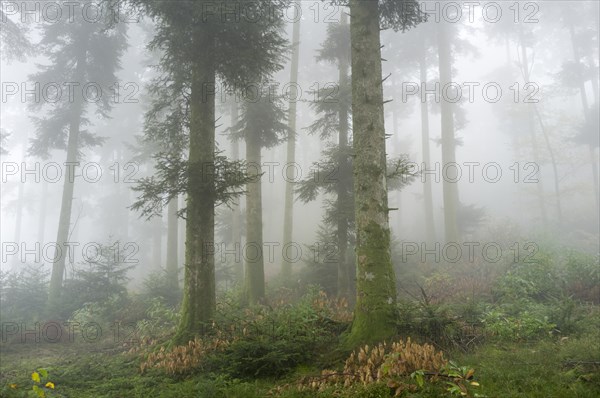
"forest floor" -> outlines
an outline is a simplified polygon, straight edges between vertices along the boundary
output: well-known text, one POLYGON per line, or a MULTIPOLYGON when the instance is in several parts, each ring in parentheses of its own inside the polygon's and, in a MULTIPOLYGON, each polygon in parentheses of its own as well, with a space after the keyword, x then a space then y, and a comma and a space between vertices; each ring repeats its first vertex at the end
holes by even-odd
MULTIPOLYGON (((0 397, 41 396, 32 391, 32 373, 41 368, 46 369, 48 374, 41 382, 52 381, 54 389, 44 389, 44 397, 101 398, 150 397, 253 398, 274 396, 293 397, 392 397, 391 390, 384 385, 347 395, 343 392, 318 394, 314 391, 288 391, 278 395, 272 391, 275 387, 294 382, 302 375, 319 374, 320 370, 304 367, 282 379, 239 380, 216 374, 197 374, 184 377, 174 377, 158 372, 142 374, 139 367, 140 361, 139 356, 128 354, 121 345, 107 342, 101 343, 45 343, 3 344, 0 349, 0 397)), ((578 338, 565 338, 561 340, 544 340, 531 343, 483 344, 470 353, 447 353, 455 362, 474 368, 480 387, 476 396, 484 397, 534 397, 545 398, 600 397, 600 340, 597 335, 578 338)), ((428 397, 451 396, 443 382, 438 385, 427 385, 415 392, 406 392, 401 396, 414 397, 428 397)))

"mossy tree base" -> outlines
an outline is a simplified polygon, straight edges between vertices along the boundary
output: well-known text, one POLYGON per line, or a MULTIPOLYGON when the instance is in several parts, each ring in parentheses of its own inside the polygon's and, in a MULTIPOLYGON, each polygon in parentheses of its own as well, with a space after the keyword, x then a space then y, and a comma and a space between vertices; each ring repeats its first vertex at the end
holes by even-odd
MULTIPOLYGON (((216 311, 216 297, 214 251, 214 225, 215 189, 214 178, 215 156, 215 96, 210 87, 215 87, 215 69, 211 58, 204 55, 202 60, 196 60, 192 75, 191 100, 190 105, 191 117, 188 174, 186 239, 184 289, 181 311, 182 316, 177 332, 171 343, 177 345, 186 344, 197 336, 204 334, 216 311)), ((207 35, 200 33, 197 42, 207 49, 206 54, 211 54, 214 48, 214 41, 207 35)))
POLYGON ((357 296, 354 318, 349 334, 345 337, 344 345, 352 346, 384 340, 396 335, 396 295, 395 278, 391 262, 386 173, 385 133, 379 19, 379 7, 377 1, 352 0, 350 4, 352 56, 352 75, 355 212, 357 233, 356 248, 357 276, 356 284, 357 296))

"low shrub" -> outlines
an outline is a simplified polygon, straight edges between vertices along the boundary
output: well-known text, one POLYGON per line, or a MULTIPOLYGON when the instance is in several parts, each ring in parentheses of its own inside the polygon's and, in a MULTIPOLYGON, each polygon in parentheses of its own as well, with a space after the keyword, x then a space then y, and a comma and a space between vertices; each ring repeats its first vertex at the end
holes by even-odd
POLYGON ((166 272, 161 270, 161 271, 150 273, 143 282, 143 287, 139 295, 144 299, 151 300, 158 298, 162 298, 162 301, 168 306, 174 307, 181 301, 182 295, 182 290, 178 288, 176 289, 172 286, 167 276, 166 272))
POLYGON ((136 323, 136 334, 140 339, 151 340, 164 340, 169 336, 173 334, 180 318, 180 312, 167 305, 162 297, 157 297, 150 300, 145 312, 145 317, 136 323))
POLYGON ((413 343, 410 338, 405 341, 401 340, 390 344, 384 342, 372 347, 366 345, 351 353, 345 362, 343 370, 339 371, 329 370, 323 370, 319 376, 309 376, 301 378, 298 382, 275 388, 271 393, 285 395, 285 390, 306 391, 311 391, 316 395, 331 392, 331 396, 338 396, 341 391, 352 391, 356 394, 351 396, 380 397, 399 396, 407 392, 413 392, 425 388, 428 382, 435 383, 443 379, 446 384, 446 392, 450 394, 467 396, 472 388, 480 385, 473 380, 474 370, 468 367, 461 367, 452 362, 445 359, 444 354, 428 344, 413 343))
POLYGON ((510 315, 498 308, 494 308, 486 312, 482 320, 487 334, 491 337, 506 341, 525 341, 550 336, 550 333, 555 329, 556 325, 550 322, 547 316, 543 316, 537 315, 526 310, 520 312, 518 316, 510 315))
POLYGON ((35 322, 44 318, 47 300, 47 291, 49 280, 49 271, 42 266, 27 266, 19 272, 0 272, 0 308, 2 308, 0 315, 2 322, 35 322))
POLYGON ((220 311, 212 325, 206 330, 203 336, 185 346, 178 346, 167 349, 163 347, 157 352, 148 354, 142 364, 142 370, 154 368, 161 369, 170 374, 180 374, 191 373, 199 370, 219 372, 237 378, 255 378, 281 376, 288 373, 301 364, 308 363, 315 359, 321 349, 335 343, 340 329, 340 322, 329 318, 331 309, 336 305, 330 306, 325 295, 313 290, 294 305, 287 304, 273 307, 259 306, 247 309, 242 308, 231 302, 219 304, 220 311))
POLYGON ((54 392, 55 388, 55 383, 49 380, 48 370, 44 368, 39 368, 31 373, 31 379, 29 385, 20 385, 15 382, 11 382, 4 386, 0 391, 0 396, 7 398, 24 398, 28 397, 45 398, 57 397, 54 392))

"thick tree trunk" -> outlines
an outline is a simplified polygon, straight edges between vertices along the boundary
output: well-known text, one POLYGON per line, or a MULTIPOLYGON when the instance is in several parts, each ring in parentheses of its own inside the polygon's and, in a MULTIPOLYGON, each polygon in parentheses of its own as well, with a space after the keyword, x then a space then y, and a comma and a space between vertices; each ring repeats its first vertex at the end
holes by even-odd
POLYGON ((168 284, 171 289, 177 290, 179 287, 179 278, 178 271, 179 267, 178 260, 178 217, 177 213, 178 209, 178 197, 174 197, 169 203, 167 209, 168 216, 167 227, 167 247, 166 270, 168 284))
MULTIPOLYGON (((294 186, 291 180, 292 176, 288 176, 288 181, 286 181, 284 219, 284 228, 283 235, 284 247, 292 243, 293 233, 294 186)), ((294 99, 289 104, 288 120, 289 130, 289 137, 287 141, 287 165, 295 164, 297 103, 294 99)), ((290 77, 290 85, 296 85, 298 78, 300 41, 300 30, 301 18, 294 22, 292 41, 293 41, 293 48, 290 77)), ((289 284, 292 273, 292 265, 286 256, 282 260, 282 268, 281 273, 284 284, 289 284)), ((294 166, 286 169, 289 170, 295 170, 294 166)))
MULTIPOLYGON (((450 165, 455 164, 456 160, 455 152, 456 148, 454 125, 454 104, 446 100, 442 94, 441 101, 441 125, 442 147, 442 165, 444 214, 445 236, 445 242, 458 242, 460 239, 460 233, 458 227, 457 217, 459 208, 458 183, 453 179, 457 176, 451 174, 456 170, 450 165), (449 173, 444 173, 445 168, 449 173)), ((443 22, 438 25, 438 45, 439 67, 440 85, 442 92, 445 85, 452 82, 452 58, 450 36, 452 27, 443 22)))
POLYGON ((245 246, 242 252, 244 255, 246 264, 245 269, 245 282, 244 297, 247 304, 255 304, 260 302, 264 299, 265 291, 263 249, 262 214, 261 167, 261 153, 260 138, 257 132, 252 132, 248 131, 246 134, 246 160, 248 164, 248 174, 253 180, 247 184, 246 205, 246 226, 247 238, 245 246))
POLYGON ((347 340, 348 346, 354 346, 362 343, 382 340, 395 335, 396 306, 396 290, 394 273, 391 261, 386 172, 385 132, 378 1, 351 0, 350 5, 351 22, 353 123, 355 216, 356 220, 357 298, 352 325, 347 340))
MULTIPOLYGON (((426 179, 423 185, 425 224, 425 229, 427 242, 432 243, 435 241, 435 229, 433 213, 433 201, 431 177, 426 175, 426 179)), ((425 168, 429 170, 431 166, 430 153, 429 121, 428 112, 428 104, 426 100, 422 100, 420 105, 421 119, 422 156, 425 168)), ((427 66, 425 56, 426 47, 422 47, 419 62, 421 84, 427 84, 427 66)), ((424 40, 422 45, 425 46, 424 40)))
MULTIPOLYGON (((241 250, 242 239, 241 228, 241 213, 239 199, 236 199, 234 204, 232 206, 233 208, 231 216, 232 230, 231 242, 234 250, 237 244, 241 250)), ((243 287, 244 273, 243 261, 236 262, 238 261, 234 257, 234 273, 236 284, 243 287)), ((231 122, 232 126, 234 126, 238 123, 239 113, 238 105, 232 97, 231 122)), ((232 154, 233 160, 239 160, 240 157, 239 152, 239 144, 238 140, 232 140, 232 154)))
MULTIPOLYGON (((338 256, 337 272, 338 280, 338 286, 337 293, 340 298, 349 298, 350 288, 350 267, 348 263, 347 255, 349 235, 349 217, 347 213, 349 206, 348 200, 350 196, 352 188, 352 172, 348 158, 348 134, 349 130, 348 119, 348 110, 345 104, 340 101, 339 116, 339 126, 338 143, 340 156, 339 159, 339 169, 337 185, 337 206, 339 215, 337 224, 338 256)), ((339 87, 343 88, 348 85, 348 71, 349 69, 348 60, 342 57, 339 61, 339 87)), ((341 25, 347 26, 347 14, 344 12, 341 19, 341 25)))
MULTIPOLYGON (((48 299, 49 312, 56 314, 58 308, 65 268, 66 255, 68 248, 66 244, 69 240, 69 235, 75 178, 75 165, 78 160, 79 142, 79 133, 83 108, 83 100, 80 95, 74 95, 71 111, 71 116, 67 146, 67 151, 65 179, 63 189, 56 242, 57 252, 54 256, 49 289, 49 301, 48 299)), ((86 51, 84 48, 77 57, 77 64, 74 77, 74 81, 79 82, 83 81, 85 75, 86 61, 86 51)))
MULTIPOLYGON (((394 155, 400 155, 402 146, 402 139, 399 133, 399 123, 397 113, 397 106, 392 106, 392 127, 393 129, 392 136, 396 138, 394 145, 394 155)), ((395 192, 396 198, 396 206, 398 210, 395 212, 396 218, 396 225, 398 231, 403 231, 404 227, 403 226, 404 221, 403 212, 402 198, 403 198, 402 190, 398 190, 395 192)), ((395 74, 391 74, 391 83, 393 95, 395 96, 397 87, 396 83, 395 74)), ((390 219, 390 225, 392 225, 392 219, 390 219)))
POLYGON ((214 174, 215 156, 215 68, 211 54, 215 51, 213 38, 205 32, 196 32, 196 50, 202 49, 202 58, 195 61, 192 74, 191 101, 190 105, 191 115, 188 174, 186 238, 184 289, 181 320, 174 340, 174 344, 184 344, 205 332, 216 310, 214 247, 214 217, 215 195, 214 174))
MULTIPOLYGON (((71 215, 75 177, 75 166, 68 166, 66 170, 62 196, 58 230, 56 242, 58 253, 55 254, 50 283, 49 292, 49 302, 51 306, 56 305, 60 297, 65 266, 67 247, 65 243, 69 241, 69 233, 71 221, 71 215)), ((72 117, 69 134, 67 150, 67 164, 73 165, 77 162, 78 142, 80 119, 80 111, 72 117)))

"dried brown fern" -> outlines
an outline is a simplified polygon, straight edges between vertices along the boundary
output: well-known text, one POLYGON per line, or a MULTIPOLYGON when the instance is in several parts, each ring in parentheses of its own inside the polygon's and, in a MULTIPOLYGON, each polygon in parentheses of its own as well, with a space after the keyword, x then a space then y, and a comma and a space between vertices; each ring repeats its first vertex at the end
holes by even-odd
POLYGON ((224 339, 214 338, 206 341, 199 338, 194 339, 196 340, 191 341, 186 345, 176 346, 167 351, 164 346, 157 352, 150 353, 146 359, 141 363, 140 368, 142 373, 151 368, 158 369, 162 369, 169 374, 183 374, 201 367, 202 361, 209 352, 221 351, 230 345, 230 341, 224 339))
POLYGON ((384 382, 398 394, 406 390, 412 390, 415 386, 397 381, 398 377, 406 377, 418 370, 422 370, 430 374, 436 374, 441 372, 448 362, 442 352, 436 351, 432 345, 414 343, 408 338, 405 342, 401 340, 391 344, 381 343, 373 347, 366 345, 351 353, 346 361, 342 373, 331 370, 323 370, 321 375, 305 377, 293 385, 288 385, 277 388, 276 393, 288 387, 294 387, 300 390, 310 389, 320 391, 334 385, 343 386, 349 388, 358 384, 366 385, 377 382, 384 382))

